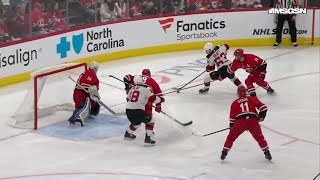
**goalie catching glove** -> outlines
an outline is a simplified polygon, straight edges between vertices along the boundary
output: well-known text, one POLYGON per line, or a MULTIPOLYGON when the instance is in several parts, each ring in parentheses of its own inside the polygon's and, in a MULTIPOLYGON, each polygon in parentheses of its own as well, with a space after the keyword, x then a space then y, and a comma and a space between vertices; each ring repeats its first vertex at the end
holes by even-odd
POLYGON ((100 96, 98 91, 97 86, 91 86, 88 88, 88 92, 90 95, 90 99, 96 102, 98 102, 100 100, 100 96))

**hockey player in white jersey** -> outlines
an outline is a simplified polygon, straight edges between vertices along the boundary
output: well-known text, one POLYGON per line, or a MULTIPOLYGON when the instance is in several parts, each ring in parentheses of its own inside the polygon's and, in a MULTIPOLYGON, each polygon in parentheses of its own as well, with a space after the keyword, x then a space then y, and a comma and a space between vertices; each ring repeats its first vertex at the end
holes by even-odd
POLYGON ((204 81, 204 87, 198 91, 201 94, 209 92, 210 82, 212 79, 213 81, 217 80, 221 81, 227 77, 237 86, 242 85, 241 81, 236 77, 234 73, 230 74, 227 71, 228 66, 232 63, 231 61, 227 59, 227 52, 229 48, 230 47, 226 44, 219 45, 214 47, 212 43, 206 43, 204 47, 204 49, 207 55, 206 57, 207 59, 207 64, 206 69, 207 73, 205 74, 204 81), (217 69, 218 70, 214 71, 216 67, 217 69))
POLYGON ((146 133, 144 143, 145 141, 145 146, 155 145, 156 141, 154 139, 154 134, 153 130, 155 121, 151 114, 146 113, 146 105, 152 103, 156 104, 156 108, 161 109, 161 104, 165 101, 163 97, 155 95, 154 94, 151 89, 148 85, 144 84, 143 77, 138 75, 134 77, 134 82, 135 86, 131 87, 129 91, 127 96, 127 100, 126 113, 127 117, 131 123, 125 133, 124 138, 127 139, 135 139, 136 137, 134 134, 135 130, 141 126, 141 123, 145 123, 145 127, 146 133))

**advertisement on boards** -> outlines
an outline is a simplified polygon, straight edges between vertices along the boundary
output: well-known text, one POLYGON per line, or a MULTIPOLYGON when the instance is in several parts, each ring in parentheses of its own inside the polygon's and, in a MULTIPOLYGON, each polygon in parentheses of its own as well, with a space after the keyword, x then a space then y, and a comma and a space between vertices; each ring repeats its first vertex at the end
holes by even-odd
POLYGON ((173 40, 180 42, 202 41, 210 39, 217 39, 221 38, 221 34, 222 34, 224 29, 227 27, 227 23, 224 18, 217 16, 216 15, 214 19, 212 16, 204 15, 200 14, 201 18, 193 18, 193 16, 187 17, 189 16, 181 16, 161 18, 158 20, 164 32, 167 36, 172 35, 174 36, 173 40))
MULTIPOLYGON (((260 15, 260 19, 261 21, 259 24, 258 19, 254 26, 251 30, 252 38, 266 38, 275 37, 276 31, 276 25, 275 16, 279 16, 277 14, 273 15, 271 14, 267 14, 264 16, 260 15), (271 22, 269 23, 260 23, 262 22, 271 22)), ((311 37, 312 31, 312 25, 311 27, 312 21, 312 11, 308 11, 310 12, 307 14, 297 15, 296 20, 297 36, 300 37, 311 37)), ((288 26, 288 23, 284 23, 284 24, 282 32, 284 38, 290 37, 290 30, 288 26)))
POLYGON ((108 25, 111 27, 103 26, 99 26, 95 28, 86 29, 64 34, 55 40, 56 44, 56 53, 58 54, 58 58, 70 60, 77 59, 83 57, 91 56, 103 53, 112 52, 117 50, 126 49, 125 44, 126 44, 124 36, 118 35, 122 33, 116 31, 111 28, 119 25, 117 24, 114 25, 108 25))
POLYGON ((34 42, 28 42, 30 43, 25 43, 14 45, 15 46, 2 47, 0 53, 0 78, 12 75, 29 71, 36 68, 41 64, 46 64, 45 59, 49 57, 45 55, 48 54, 47 49, 40 45, 34 42))
MULTIPOLYGON (((0 78, 63 63, 82 58, 114 52, 133 49, 174 44, 205 41, 223 40, 244 39, 271 38, 275 36, 274 14, 270 14, 266 11, 227 12, 200 14, 186 15, 146 19, 103 25, 69 32, 11 46, 0 48, 0 78)), ((312 11, 308 11, 308 14, 297 15, 297 31, 299 37, 311 37, 312 29, 312 11)), ((283 37, 290 37, 286 22, 283 31, 283 37)), ((319 34, 319 24, 316 23, 315 34, 319 34)), ((317 11, 315 22, 319 22, 319 11, 317 11)))

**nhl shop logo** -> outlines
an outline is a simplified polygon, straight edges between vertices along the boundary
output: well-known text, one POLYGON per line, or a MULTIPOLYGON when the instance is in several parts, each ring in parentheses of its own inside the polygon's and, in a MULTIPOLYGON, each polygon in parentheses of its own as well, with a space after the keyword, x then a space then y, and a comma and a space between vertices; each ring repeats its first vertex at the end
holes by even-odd
POLYGON ((165 18, 167 19, 159 20, 158 20, 160 24, 161 25, 163 30, 164 30, 165 33, 167 33, 167 29, 169 29, 174 21, 174 18, 165 18))

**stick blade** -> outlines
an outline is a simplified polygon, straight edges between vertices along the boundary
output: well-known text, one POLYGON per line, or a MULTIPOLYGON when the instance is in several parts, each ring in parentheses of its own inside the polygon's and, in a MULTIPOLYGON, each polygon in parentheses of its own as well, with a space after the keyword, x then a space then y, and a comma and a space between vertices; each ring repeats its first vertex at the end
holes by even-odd
POLYGON ((192 121, 188 121, 190 122, 183 123, 179 122, 179 124, 181 124, 183 126, 188 126, 192 124, 194 122, 192 121))

